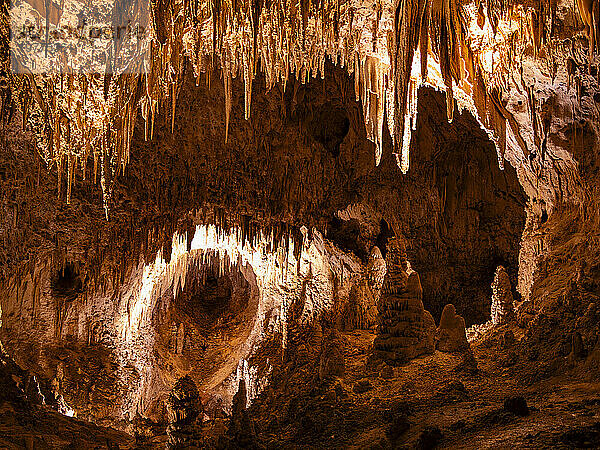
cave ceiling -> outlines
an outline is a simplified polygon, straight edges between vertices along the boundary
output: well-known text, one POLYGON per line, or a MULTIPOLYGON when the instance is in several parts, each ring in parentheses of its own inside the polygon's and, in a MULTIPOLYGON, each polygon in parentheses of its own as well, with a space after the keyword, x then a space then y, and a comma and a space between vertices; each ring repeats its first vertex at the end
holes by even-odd
MULTIPOLYGON (((31 55, 23 54, 23 48, 7 43, 9 25, 25 20, 47 26, 67 24, 89 11, 89 5, 71 0, 58 3, 33 1, 16 2, 10 17, 7 2, 3 7, 3 58, 2 113, 4 123, 18 108, 24 124, 34 130, 36 146, 45 166, 57 174, 60 193, 69 204, 74 181, 91 176, 101 187, 106 216, 110 213, 116 178, 124 173, 130 160, 135 123, 143 122, 145 138, 151 140, 156 133, 156 117, 161 113, 171 119, 170 129, 175 128, 179 99, 188 71, 198 83, 219 83, 223 85, 222 140, 229 142, 234 89, 243 89, 245 120, 252 120, 257 77, 264 77, 259 89, 285 91, 294 79, 304 83, 314 78, 326 77, 326 60, 345 69, 353 77, 356 99, 361 101, 366 135, 374 144, 373 165, 379 165, 384 151, 391 151, 404 174, 410 169, 411 132, 416 125, 418 90, 424 84, 446 92, 447 120, 451 123, 455 109, 471 111, 496 145, 500 168, 506 159, 518 169, 521 181, 530 196, 577 198, 581 195, 576 174, 571 177, 573 185, 558 189, 551 183, 533 183, 532 176, 548 170, 545 153, 552 151, 548 142, 551 90, 557 79, 567 80, 567 96, 586 108, 580 97, 597 73, 596 56, 598 27, 597 2, 521 1, 353 1, 289 2, 183 1, 117 2, 115 9, 109 2, 93 6, 100 22, 118 29, 125 23, 141 24, 145 34, 135 44, 108 39, 97 52, 104 55, 104 71, 95 72, 84 64, 87 54, 55 51, 45 61, 53 70, 31 70, 31 55), (384 148, 384 128, 393 142, 384 148), (125 55, 126 63, 117 64, 118 57, 125 55), (242 87, 232 82, 241 79, 242 87)), ((555 157, 563 172, 573 170, 573 160, 560 153, 555 157)))

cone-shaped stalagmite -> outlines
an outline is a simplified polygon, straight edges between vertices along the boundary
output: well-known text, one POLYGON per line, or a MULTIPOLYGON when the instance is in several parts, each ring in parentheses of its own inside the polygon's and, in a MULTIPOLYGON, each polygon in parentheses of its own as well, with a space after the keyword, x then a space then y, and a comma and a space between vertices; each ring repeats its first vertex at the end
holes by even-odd
POLYGON ((367 271, 368 283, 375 301, 378 301, 381 291, 386 271, 386 265, 380 250, 377 246, 374 246, 371 251, 367 265, 367 271))
POLYGON ((236 445, 243 447, 252 447, 256 436, 254 425, 251 420, 247 408, 247 392, 245 380, 242 378, 239 382, 237 393, 233 396, 232 413, 228 434, 236 445))
POLYGON ((430 313, 424 309, 422 298, 422 288, 418 274, 413 271, 408 275, 408 265, 404 243, 398 237, 388 241, 388 250, 386 258, 387 272, 385 276, 378 308, 380 321, 377 336, 374 342, 374 353, 383 359, 393 362, 403 362, 423 354, 434 352, 434 345, 435 323, 430 313))
POLYGON ((463 317, 457 314, 454 305, 450 304, 445 306, 441 317, 440 324, 436 332, 436 346, 438 350, 445 352, 459 352, 466 351, 469 347, 466 335, 465 321, 464 321, 463 317))

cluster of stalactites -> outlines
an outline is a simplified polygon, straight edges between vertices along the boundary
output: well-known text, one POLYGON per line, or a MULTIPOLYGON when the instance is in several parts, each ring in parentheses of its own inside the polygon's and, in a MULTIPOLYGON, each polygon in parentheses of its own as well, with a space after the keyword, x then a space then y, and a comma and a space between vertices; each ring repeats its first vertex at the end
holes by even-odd
POLYGON ((97 75, 28 74, 19 76, 12 75, 13 97, 22 113, 24 127, 28 124, 34 133, 38 150, 49 168, 56 167, 57 173, 58 197, 63 195, 62 186, 66 184, 66 203, 70 203, 72 190, 77 171, 81 170, 82 178, 93 177, 95 183, 100 181, 106 208, 112 194, 114 179, 119 173, 123 173, 128 162, 138 107, 136 96, 138 81, 135 75, 123 75, 113 80, 97 75), (88 163, 93 160, 93 169, 88 171, 88 163))
MULTIPOLYGON (((202 73, 210 73, 218 67, 221 71, 225 93, 225 137, 227 141, 232 104, 232 79, 240 77, 244 83, 245 118, 249 120, 250 114, 253 81, 259 69, 264 74, 267 91, 277 83, 282 83, 284 88, 292 75, 302 82, 307 82, 311 77, 324 76, 325 60, 328 56, 344 65, 348 60, 348 48, 357 45, 350 32, 341 37, 340 29, 344 26, 352 30, 352 23, 347 23, 348 17, 354 13, 350 2, 343 4, 336 0, 325 0, 317 4, 306 1, 295 2, 283 0, 268 3, 258 0, 243 2, 226 0, 213 2, 199 1, 194 3, 192 15, 193 26, 186 29, 184 37, 174 34, 168 35, 168 26, 159 20, 154 20, 158 35, 165 35, 165 45, 173 45, 183 41, 186 54, 192 62, 196 76, 199 80, 202 73), (345 19, 346 23, 342 23, 342 15, 345 19)), ((173 5, 173 16, 177 15, 177 5, 173 5)))
MULTIPOLYGON (((554 56, 549 47, 554 26, 556 5, 553 1, 539 0, 537 8, 530 8, 511 0, 498 1, 486 0, 479 0, 477 4, 476 23, 472 23, 469 37, 474 57, 470 79, 472 83, 463 85, 472 99, 477 115, 485 129, 489 131, 498 151, 498 160, 500 168, 504 168, 504 157, 509 139, 516 143, 526 157, 530 150, 521 135, 520 129, 515 119, 507 109, 501 93, 510 90, 513 85, 520 91, 529 93, 529 109, 535 134, 537 121, 535 100, 532 86, 527 85, 523 75, 523 62, 531 53, 537 58, 543 48, 547 52, 546 58, 554 56)), ((537 138, 535 144, 539 144, 537 138)))
POLYGON ((416 128, 417 110, 417 91, 422 84, 428 83, 445 88, 447 97, 447 115, 449 123, 453 120, 454 108, 454 85, 472 84, 474 69, 474 58, 467 41, 467 24, 462 7, 452 0, 431 1, 427 0, 410 1, 402 0, 398 4, 395 16, 394 29, 388 40, 388 48, 391 65, 390 75, 394 92, 393 112, 391 132, 394 142, 394 153, 399 167, 405 173, 409 167, 409 155, 412 132, 416 128), (439 80, 430 79, 428 72, 431 58, 439 64, 439 80))
MULTIPOLYGON (((48 165, 57 167, 60 192, 66 170, 66 198, 69 203, 76 168, 80 167, 85 178, 88 159, 94 159, 94 179, 99 171, 107 215, 114 179, 127 165, 137 111, 140 106, 148 140, 153 137, 155 116, 161 107, 166 110, 174 127, 178 91, 181 85, 186 61, 191 61, 198 82, 204 73, 209 83, 213 71, 220 70, 225 92, 225 142, 228 138, 232 106, 232 79, 243 78, 246 120, 250 117, 252 84, 259 71, 264 74, 267 90, 280 82, 285 86, 292 75, 301 82, 324 75, 325 59, 329 58, 354 74, 357 96, 362 102, 367 135, 376 145, 375 162, 379 164, 383 151, 383 125, 386 119, 399 165, 404 173, 408 170, 411 133, 416 124, 417 90, 427 80, 428 59, 432 56, 438 61, 441 81, 431 83, 446 89, 448 121, 453 119, 456 89, 470 96, 484 127, 491 131, 498 146, 501 165, 506 147, 508 125, 519 145, 527 151, 516 124, 503 104, 500 93, 512 83, 527 46, 533 45, 536 52, 549 41, 554 27, 555 0, 538 0, 538 8, 526 7, 513 0, 479 0, 463 6, 452 0, 401 0, 395 5, 380 1, 365 6, 361 0, 324 0, 320 2, 281 0, 271 2, 226 0, 157 0, 151 2, 152 30, 147 61, 140 61, 140 75, 28 75, 11 77, 15 100, 23 112, 24 121, 32 125, 41 154, 48 165), (486 40, 472 33, 474 21, 481 29, 492 28, 486 40), (507 37, 501 23, 515 20, 518 24, 507 37)), ((588 30, 591 52, 598 47, 599 1, 577 0, 578 10, 588 30)))

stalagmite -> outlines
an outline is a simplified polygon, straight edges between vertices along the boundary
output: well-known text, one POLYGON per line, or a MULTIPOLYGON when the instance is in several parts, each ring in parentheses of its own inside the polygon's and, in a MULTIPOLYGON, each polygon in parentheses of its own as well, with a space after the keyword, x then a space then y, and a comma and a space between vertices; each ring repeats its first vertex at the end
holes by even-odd
POLYGON ((509 277, 504 267, 498 265, 492 285, 492 295, 491 320, 494 325, 502 324, 511 319, 513 316, 514 309, 513 304, 513 299, 509 277))
POLYGON ((405 247, 403 241, 396 237, 388 241, 388 252, 386 256, 386 264, 387 270, 384 280, 381 296, 378 304, 379 318, 378 333, 373 345, 375 355, 392 363, 403 363, 420 355, 434 352, 435 347, 434 340, 435 324, 431 314, 424 309, 422 299, 422 289, 418 274, 413 271, 409 275, 407 271, 408 267, 405 247))
POLYGON ((367 265, 367 275, 369 283, 369 286, 372 292, 376 302, 378 301, 383 284, 386 271, 386 264, 379 248, 380 247, 374 246, 371 251, 367 265))
POLYGON ((198 390, 195 383, 188 375, 179 379, 175 384, 169 395, 167 403, 167 410, 169 421, 167 432, 168 437, 167 448, 181 448, 198 445, 200 436, 200 428, 198 422, 202 420, 202 416, 203 410, 198 390))
POLYGON ((468 350, 469 345, 467 341, 465 323, 463 317, 457 314, 454 305, 449 304, 444 307, 438 328, 436 332, 436 348, 441 351, 448 352, 462 352, 468 350))
POLYGON ((237 446, 247 447, 251 446, 256 437, 256 433, 253 422, 251 420, 247 408, 247 399, 248 399, 245 379, 241 378, 239 382, 238 389, 233 399, 232 412, 228 433, 237 446))

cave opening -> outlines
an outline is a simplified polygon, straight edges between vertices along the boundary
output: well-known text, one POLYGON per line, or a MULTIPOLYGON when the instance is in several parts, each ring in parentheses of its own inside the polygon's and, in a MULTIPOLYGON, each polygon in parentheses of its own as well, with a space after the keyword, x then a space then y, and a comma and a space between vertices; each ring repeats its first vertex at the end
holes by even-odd
POLYGON ((205 280, 202 286, 197 289, 194 294, 188 297, 187 301, 181 302, 188 304, 190 309, 194 310, 197 314, 209 316, 222 314, 223 311, 227 309, 231 301, 232 291, 232 284, 231 279, 227 276, 208 276, 205 280))
MULTIPOLYGON (((246 357, 251 343, 257 339, 253 334, 261 295, 254 270, 251 264, 231 257, 228 253, 192 249, 188 256, 189 261, 180 275, 183 285, 175 291, 169 289, 162 294, 159 301, 162 306, 159 313, 153 316, 151 327, 154 337, 149 351, 151 368, 150 385, 163 382, 154 380, 177 379, 186 375, 214 402, 218 399, 229 398, 230 394, 223 386, 235 371, 241 360, 246 357)), ((159 422, 165 420, 164 398, 148 398, 145 416, 159 422)), ((172 282, 167 278, 165 282, 169 286, 172 282)))
POLYGON ((197 269, 190 269, 187 274, 184 288, 176 295, 173 305, 176 316, 185 317, 199 329, 207 331, 220 326, 234 326, 234 323, 250 304, 250 298, 252 294, 251 282, 246 277, 253 279, 248 273, 244 274, 243 270, 236 264, 230 264, 227 260, 222 264, 218 255, 213 255, 197 269))
POLYGON ((408 255, 412 265, 420 273, 424 301, 435 318, 440 317, 445 304, 453 304, 464 318, 468 326, 489 321, 491 304, 491 285, 496 267, 500 265, 506 267, 512 287, 518 283, 520 243, 525 224, 526 196, 515 169, 509 164, 499 167, 496 146, 474 117, 467 112, 455 113, 452 125, 447 126, 443 95, 423 87, 419 91, 419 113, 415 135, 411 171, 407 176, 411 183, 425 185, 419 194, 410 194, 411 202, 406 203, 407 212, 400 228, 408 239, 408 255))

